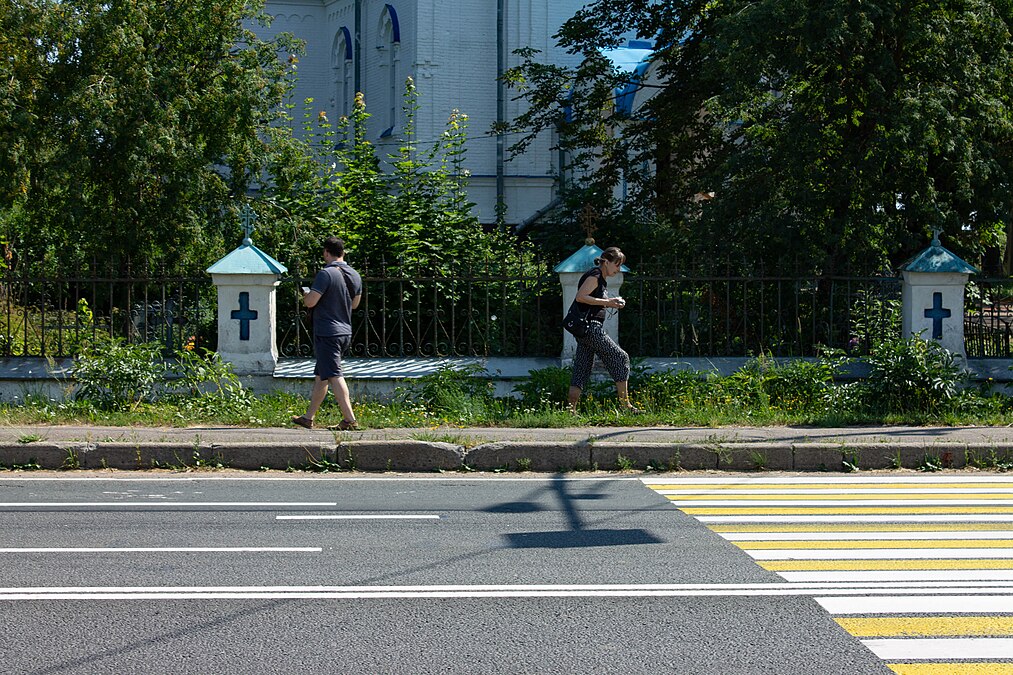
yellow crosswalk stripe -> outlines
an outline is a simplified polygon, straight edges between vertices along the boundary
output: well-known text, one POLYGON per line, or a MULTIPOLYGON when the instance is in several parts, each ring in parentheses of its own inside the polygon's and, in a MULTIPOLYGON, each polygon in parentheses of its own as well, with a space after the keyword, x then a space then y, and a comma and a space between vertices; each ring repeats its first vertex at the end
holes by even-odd
POLYGON ((845 571, 866 570, 871 571, 894 570, 943 570, 956 569, 971 570, 994 569, 1013 569, 1013 559, 933 559, 887 560, 859 559, 857 560, 791 560, 757 561, 760 566, 771 571, 845 571))
MULTIPOLYGON (((790 522, 710 524, 708 528, 717 534, 754 533, 755 541, 735 541, 731 536, 730 543, 755 557, 866 556, 860 559, 754 560, 767 571, 811 573, 802 576, 820 578, 822 572, 885 572, 918 579, 920 570, 933 575, 1008 575, 1013 568, 1013 558, 898 558, 904 555, 964 555, 959 549, 991 549, 982 555, 1000 556, 1013 548, 1013 522, 961 522, 1000 518, 986 514, 1013 514, 1013 493, 1000 491, 1013 487, 1013 482, 962 481, 910 482, 903 480, 886 483, 852 481, 799 483, 749 482, 680 483, 647 485, 654 490, 675 492, 665 495, 683 513, 709 520, 703 516, 767 516, 766 520, 786 520, 775 516, 794 516, 793 520, 816 520, 804 516, 844 516, 836 519, 850 521, 846 516, 888 516, 869 520, 891 520, 890 516, 906 517, 954 515, 948 522, 838 523, 790 522), (952 533, 961 539, 937 539, 935 534, 916 539, 891 538, 890 533, 952 533), (854 537, 881 536, 885 538, 817 539, 825 533, 855 533, 854 537), (799 533, 800 539, 776 540, 763 534, 799 533), (996 532, 1002 539, 976 538, 975 532, 996 532), (911 549, 938 549, 940 553, 915 551, 911 549), (977 570, 1000 570, 993 574, 977 570), (824 550, 828 553, 799 553, 824 550)), ((1007 639, 1013 636, 1013 596, 1010 596, 1010 614, 879 616, 870 610, 862 617, 863 600, 834 620, 852 635, 880 648, 891 641, 951 639, 1007 639)), ((948 662, 886 663, 892 672, 902 675, 1013 675, 1013 661, 957 661, 957 656, 948 662)), ((909 657, 892 645, 894 659, 919 658, 916 651, 909 657)), ((747 518, 729 518, 725 520, 751 520, 747 518)))
POLYGON ((704 483, 668 484, 651 484, 647 486, 655 490, 688 490, 753 489, 776 489, 788 492, 798 489, 875 489, 888 488, 899 489, 922 488, 962 489, 970 487, 975 488, 1013 488, 1013 482, 949 482, 927 483, 918 482, 898 483, 810 483, 806 484, 760 483, 728 483, 708 484, 704 483))
POLYGON ((1013 493, 953 493, 937 494, 894 492, 848 494, 791 494, 786 492, 778 494, 708 494, 664 495, 673 501, 706 501, 719 499, 723 501, 775 501, 780 500, 803 501, 855 501, 888 499, 893 500, 975 500, 984 499, 1013 501, 1013 493))
POLYGON ((1013 636, 1013 616, 932 616, 928 617, 914 616, 903 617, 838 617, 834 620, 851 634, 857 637, 925 637, 948 636, 1013 636))
POLYGON ((970 539, 948 540, 924 539, 920 540, 837 540, 753 541, 731 542, 745 550, 790 549, 887 549, 910 548, 1013 548, 1013 539, 1000 540, 986 539, 970 539))
POLYGON ((881 514, 885 515, 916 514, 986 514, 1013 513, 1013 506, 934 506, 856 507, 823 506, 825 507, 683 507, 679 509, 689 515, 844 515, 864 515, 881 514))
POLYGON ((929 663, 889 663, 885 665, 898 675, 1013 675, 1013 663, 1004 663, 1000 662, 992 663, 979 662, 963 663, 929 663))
POLYGON ((779 533, 790 532, 865 532, 920 531, 977 530, 984 531, 1013 530, 1013 523, 960 523, 888 523, 848 524, 829 523, 823 524, 746 524, 710 525, 709 529, 717 533, 775 532, 779 533))

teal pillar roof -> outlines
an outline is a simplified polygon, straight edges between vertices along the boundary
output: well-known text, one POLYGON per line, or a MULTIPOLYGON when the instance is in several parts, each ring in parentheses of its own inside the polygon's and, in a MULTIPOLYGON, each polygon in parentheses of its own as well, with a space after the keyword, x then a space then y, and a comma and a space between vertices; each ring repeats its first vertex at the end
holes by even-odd
MULTIPOLYGON (((583 273, 595 266, 594 259, 600 256, 603 250, 593 244, 587 244, 560 263, 553 270, 558 273, 575 272, 583 273)), ((622 272, 630 272, 629 268, 624 265, 620 268, 622 272)))
POLYGON ((241 246, 231 252, 208 268, 206 272, 212 274, 274 274, 279 275, 287 273, 287 268, 279 262, 253 245, 251 240, 247 237, 241 246))
POLYGON ((944 273, 979 274, 980 270, 972 266, 941 245, 937 234, 933 239, 930 246, 901 265, 899 269, 903 271, 913 272, 944 273))

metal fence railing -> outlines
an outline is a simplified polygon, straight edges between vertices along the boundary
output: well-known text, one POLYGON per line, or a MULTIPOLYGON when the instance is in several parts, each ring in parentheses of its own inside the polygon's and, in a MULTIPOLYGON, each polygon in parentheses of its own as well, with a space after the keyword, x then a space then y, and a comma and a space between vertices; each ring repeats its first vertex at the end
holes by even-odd
MULTIPOLYGON (((628 302, 620 317, 620 343, 633 357, 726 356, 814 356, 824 345, 861 355, 880 337, 900 337, 900 280, 893 276, 860 277, 774 274, 682 269, 639 263, 626 275, 621 292, 628 302)), ((517 356, 558 356, 562 349, 562 301, 558 276, 547 261, 511 268, 489 265, 413 274, 402 270, 384 275, 362 267, 365 293, 353 317, 353 355, 361 357, 517 356)), ((76 355, 87 342, 102 334, 130 341, 160 340, 169 351, 189 342, 211 349, 217 348, 216 294, 208 274, 176 275, 106 261, 72 273, 42 275, 7 269, 0 278, 0 357, 76 355)), ((1013 357, 1013 279, 976 279, 968 287, 965 326, 967 354, 972 357, 1013 357)), ((288 276, 278 287, 278 346, 282 358, 312 357, 311 317, 301 305, 299 287, 311 281, 288 276)))
POLYGON ((160 341, 169 352, 191 342, 214 350, 217 345, 217 324, 214 289, 209 276, 179 276, 152 269, 137 269, 128 262, 96 261, 89 266, 71 273, 43 274, 33 271, 7 270, 0 278, 0 356, 66 357, 76 355, 88 344, 104 336, 135 342, 160 341))

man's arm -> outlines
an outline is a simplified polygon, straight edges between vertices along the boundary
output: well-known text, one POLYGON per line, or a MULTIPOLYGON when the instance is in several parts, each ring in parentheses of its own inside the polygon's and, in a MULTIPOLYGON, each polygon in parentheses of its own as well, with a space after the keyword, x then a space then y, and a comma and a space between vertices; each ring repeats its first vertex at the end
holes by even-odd
POLYGON ((351 305, 352 310, 356 309, 359 305, 362 297, 361 292, 360 294, 355 296, 352 300, 351 305))
POLYGON ((308 293, 304 294, 303 299, 303 303, 305 307, 310 308, 315 307, 322 295, 318 292, 314 290, 310 290, 308 293))

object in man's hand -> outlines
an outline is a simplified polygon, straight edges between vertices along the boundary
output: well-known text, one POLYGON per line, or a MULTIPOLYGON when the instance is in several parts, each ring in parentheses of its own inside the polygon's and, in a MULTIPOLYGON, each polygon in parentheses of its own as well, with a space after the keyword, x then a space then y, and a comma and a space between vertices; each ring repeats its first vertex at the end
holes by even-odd
POLYGON ((623 298, 619 297, 615 298, 615 299, 618 303, 619 307, 622 308, 625 306, 626 302, 623 298))
POLYGON ((310 292, 310 288, 303 286, 302 288, 301 286, 302 293, 305 295, 309 293, 310 292))

